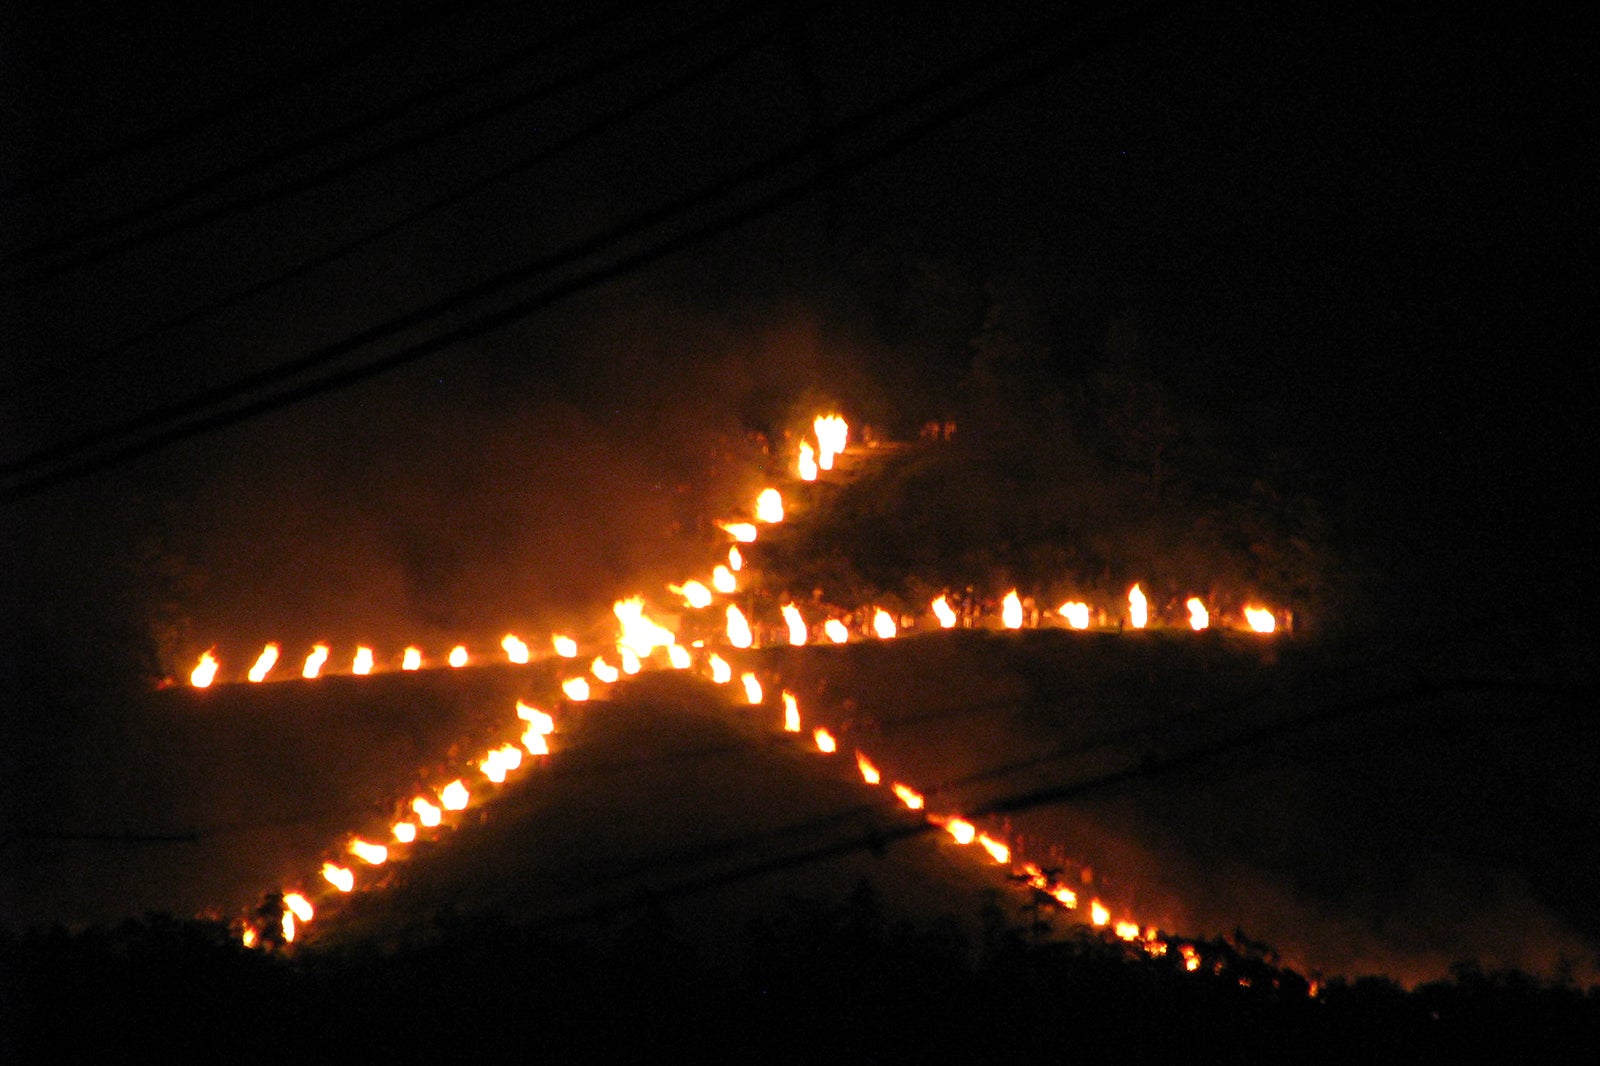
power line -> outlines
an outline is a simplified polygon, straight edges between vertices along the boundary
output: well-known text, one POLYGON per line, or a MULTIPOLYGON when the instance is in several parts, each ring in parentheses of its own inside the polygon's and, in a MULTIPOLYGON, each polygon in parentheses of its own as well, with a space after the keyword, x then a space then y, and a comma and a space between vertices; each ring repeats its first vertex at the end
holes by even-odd
POLYGON ((221 412, 177 421, 202 409, 319 367, 386 336, 419 325, 514 284, 602 253, 607 247, 712 206, 811 157, 824 146, 871 130, 874 124, 901 117, 1000 65, 1051 44, 1026 67, 941 106, 847 160, 838 173, 854 172, 893 155, 932 132, 1037 80, 1063 61, 1105 46, 1143 23, 1151 14, 1173 4, 1155 3, 1110 18, 1082 39, 1062 46, 1057 39, 1077 25, 1063 19, 925 81, 886 102, 663 207, 652 209, 564 250, 507 271, 412 314, 368 330, 286 364, 247 377, 87 439, 8 465, 8 469, 40 465, 149 429, 159 430, 142 440, 116 446, 97 457, 78 460, 0 491, 0 499, 21 499, 59 484, 130 460, 200 434, 223 428, 325 393, 360 383, 433 353, 512 324, 571 295, 609 281, 791 205, 815 193, 818 180, 809 176, 611 263, 591 269, 522 300, 380 358, 221 412))

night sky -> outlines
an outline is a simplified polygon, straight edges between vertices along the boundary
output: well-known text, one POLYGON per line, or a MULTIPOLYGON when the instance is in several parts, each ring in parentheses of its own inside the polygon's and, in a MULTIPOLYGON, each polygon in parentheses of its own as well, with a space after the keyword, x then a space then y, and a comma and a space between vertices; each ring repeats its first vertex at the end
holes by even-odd
MULTIPOLYGON (((1588 549, 1596 254, 1594 29, 1577 4, 1415 14, 1375 4, 1194 3, 1094 7, 1082 17, 1058 5, 792 6, 608 5, 586 14, 547 5, 380 3, 169 14, 123 5, 8 4, 0 15, 0 338, 0 451, 7 567, 0 623, 29 639, 72 627, 72 596, 125 597, 116 569, 137 551, 105 542, 134 527, 210 575, 201 621, 211 626, 356 624, 362 611, 445 633, 485 604, 550 624, 636 573, 672 572, 673 485, 713 475, 707 443, 779 424, 805 396, 824 396, 898 434, 941 412, 972 353, 951 344, 970 292, 1004 294, 1039 320, 1060 380, 1086 376, 1119 350, 1254 461, 1291 456, 1349 542, 1364 544, 1391 585, 1422 597, 1441 632, 1469 623, 1516 641, 1578 647, 1594 589, 1588 549), (35 454, 128 424, 136 431, 41 462, 35 454), (180 415, 172 443, 151 448, 170 411, 180 415), (328 374, 385 366, 346 385, 328 374), (391 325, 358 349, 340 342, 391 325)), ((25 692, 19 656, 0 653, 12 691, 25 692)))

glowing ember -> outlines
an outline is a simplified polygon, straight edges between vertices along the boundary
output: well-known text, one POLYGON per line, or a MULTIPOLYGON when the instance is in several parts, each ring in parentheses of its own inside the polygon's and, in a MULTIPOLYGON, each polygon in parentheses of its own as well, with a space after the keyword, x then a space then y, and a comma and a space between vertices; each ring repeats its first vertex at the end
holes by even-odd
POLYGON ((715 653, 711 653, 708 660, 711 671, 713 682, 717 684, 727 684, 731 679, 731 668, 728 663, 715 653))
POLYGON ((465 809, 470 800, 470 795, 463 782, 457 779, 444 787, 439 794, 441 802, 445 809, 453 811, 459 811, 465 809))
POLYGON ((1146 597, 1137 582, 1130 590, 1128 595, 1129 605, 1129 618, 1132 629, 1144 629, 1148 622, 1148 605, 1146 597))
POLYGON ((725 594, 731 594, 737 590, 737 582, 732 571, 727 567, 719 564, 713 569, 712 582, 717 592, 725 594))
POLYGON ((610 664, 602 657, 596 657, 591 664, 591 671, 597 679, 608 684, 617 681, 620 675, 618 669, 610 664))
POLYGON ((404 650, 402 661, 402 670, 409 671, 415 671, 420 669, 422 665, 422 657, 420 649, 413 646, 404 650))
POLYGON ((256 946, 258 942, 258 934, 255 927, 246 925, 242 931, 241 940, 243 946, 248 949, 256 946))
POLYGON ((317 644, 307 658, 302 671, 302 677, 306 679, 314 679, 318 677, 323 666, 326 662, 331 652, 327 645, 317 644))
POLYGON ((769 524, 781 523, 784 518, 784 507, 781 495, 776 488, 766 488, 758 495, 755 508, 756 517, 758 521, 769 524))
POLYGON ((364 676, 371 673, 374 663, 373 651, 367 646, 358 646, 352 665, 352 673, 357 675, 364 676))
POLYGON ((575 658, 579 652, 576 641, 569 637, 560 634, 556 634, 551 637, 554 649, 559 656, 566 658, 575 658))
POLYGON ((784 731, 797 733, 801 730, 800 715, 796 698, 792 693, 785 691, 781 694, 784 707, 784 731))
POLYGON ((828 730, 819 727, 813 732, 814 739, 819 751, 828 754, 836 752, 837 744, 834 738, 828 730))
POLYGON ((808 628, 795 604, 789 603, 781 608, 782 614, 788 628, 788 638, 791 646, 802 646, 807 643, 808 635, 808 628))
POLYGON ((752 523, 730 523, 716 522, 717 526, 722 529, 740 543, 750 543, 756 541, 758 534, 757 527, 752 523))
POLYGON ((743 557, 737 546, 730 546, 728 553, 729 560, 728 565, 731 571, 736 572, 742 570, 743 564, 743 557))
POLYGON ((990 856, 998 864, 1009 864, 1011 854, 1009 847, 985 834, 979 834, 978 843, 990 856))
POLYGON ((971 844, 976 837, 976 829, 971 823, 959 818, 953 818, 946 822, 944 827, 956 842, 963 845, 971 844))
POLYGON ((404 844, 414 843, 417 835, 417 829, 416 825, 408 821, 394 823, 392 830, 393 835, 397 842, 404 844))
POLYGON ((586 678, 579 676, 562 681, 562 689, 567 698, 575 702, 583 702, 588 700, 591 695, 590 687, 586 678))
POLYGON ((460 668, 465 666, 469 661, 467 649, 461 645, 457 645, 450 652, 447 659, 449 665, 453 668, 460 668))
POLYGON ((1023 622, 1023 608, 1017 591, 1014 589, 1007 593, 1002 602, 1002 622, 1006 629, 1020 629, 1023 622))
POLYGON ((763 701, 764 695, 762 687, 755 674, 750 672, 746 672, 741 675, 741 679, 746 695, 747 702, 752 705, 758 705, 763 701))
POLYGON ((439 826, 442 820, 442 809, 424 798, 419 796, 412 801, 412 808, 422 826, 432 828, 439 826))
POLYGON ((1087 630, 1090 623, 1090 610, 1088 604, 1083 602, 1073 601, 1065 603, 1058 609, 1058 613, 1067 620, 1069 626, 1076 630, 1087 630))
POLYGON ((530 660, 528 645, 515 635, 509 633, 501 640, 501 646, 506 653, 509 661, 515 664, 527 664, 530 660))
POLYGON ((881 608, 876 608, 872 624, 875 635, 881 639, 893 639, 897 634, 897 626, 894 618, 881 608))
POLYGON ((1091 902, 1091 921, 1094 926, 1101 927, 1107 925, 1110 920, 1110 913, 1100 900, 1096 899, 1091 902))
POLYGON ((1189 613, 1190 625, 1193 630, 1198 631, 1208 628, 1210 623, 1209 613, 1203 602, 1197 597, 1191 597, 1186 600, 1185 605, 1189 613))
POLYGON ((1269 634, 1274 632, 1276 628, 1276 620, 1272 611, 1264 608, 1246 607, 1244 612, 1248 626, 1253 631, 1258 633, 1269 634))
POLYGON ((381 865, 387 861, 388 855, 388 850, 384 845, 371 843, 358 838, 349 842, 348 851, 370 865, 381 865))
POLYGON ((921 810, 924 806, 924 797, 907 786, 899 783, 891 784, 891 789, 907 808, 914 810, 921 810))
POLYGON ((687 669, 691 664, 691 655, 688 649, 680 645, 674 644, 667 649, 670 665, 675 669, 687 669))
POLYGON ((881 783, 881 775, 877 768, 866 758, 864 754, 858 751, 856 755, 857 766, 866 784, 877 786, 881 783))
POLYGON ((1202 961, 1198 951, 1191 945, 1185 944, 1179 946, 1179 951, 1185 961, 1185 969, 1190 972, 1195 972, 1200 969, 1202 961))
POLYGON ((279 645, 275 643, 268 643, 263 650, 247 675, 250 681, 259 683, 265 679, 276 664, 280 653, 279 645))
POLYGON ((530 723, 530 729, 540 734, 551 734, 554 729, 554 721, 552 716, 519 700, 516 705, 517 717, 530 723))
POLYGON ((845 644, 849 638, 849 629, 840 619, 828 619, 824 624, 824 633, 830 641, 836 644, 845 644))
POLYGON ((946 595, 941 595, 931 603, 931 608, 939 623, 942 628, 952 628, 957 624, 958 618, 956 613, 949 604, 946 595))
POLYGON ((674 593, 682 596, 689 607, 698 609, 708 607, 713 599, 711 590, 698 581, 690 580, 681 586, 675 585, 668 585, 668 589, 674 593))
POLYGON ((213 683, 220 665, 210 650, 203 653, 196 667, 191 671, 190 678, 191 683, 194 687, 201 688, 209 687, 213 683))
POLYGON ((314 918, 314 909, 308 898, 298 892, 289 892, 284 894, 283 901, 286 908, 291 912, 303 923, 308 923, 314 918))
POLYGON ((1128 921, 1118 921, 1113 928, 1114 934, 1122 940, 1131 942, 1139 940, 1141 936, 1140 926, 1136 922, 1128 921))
POLYGON ((818 416, 814 421, 813 426, 820 448, 818 464, 822 470, 832 470, 834 456, 843 453, 847 445, 848 433, 848 426, 844 419, 838 415, 818 416))
POLYGON ((352 891, 354 884, 354 878, 351 870, 337 865, 331 862, 325 862, 322 869, 322 876, 338 891, 346 893, 352 891))
POLYGON ((729 604, 726 611, 726 630, 729 641, 734 647, 744 649, 750 648, 753 643, 753 636, 747 620, 744 615, 736 605, 729 604))
POLYGON ((818 465, 815 451, 808 442, 802 441, 799 446, 799 457, 797 467, 797 473, 801 480, 809 482, 815 481, 818 476, 818 465))

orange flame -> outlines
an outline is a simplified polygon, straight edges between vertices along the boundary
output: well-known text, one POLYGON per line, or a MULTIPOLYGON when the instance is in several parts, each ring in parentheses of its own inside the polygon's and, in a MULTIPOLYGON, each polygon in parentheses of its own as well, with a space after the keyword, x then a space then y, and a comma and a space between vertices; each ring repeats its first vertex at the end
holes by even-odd
POLYGON ((881 639, 893 639, 897 634, 897 626, 893 617, 881 608, 876 608, 873 619, 873 629, 876 636, 881 639))
POLYGON ((402 821, 394 824, 392 828, 393 835, 397 842, 404 844, 409 844, 415 841, 417 834, 417 826, 409 821, 402 821))
POLYGON ((1002 622, 1006 629, 1020 629, 1023 622, 1023 608, 1016 589, 1014 589, 1007 593, 1002 602, 1002 622))
POLYGON ((530 755, 541 756, 550 754, 550 750, 546 735, 538 731, 536 727, 530 726, 522 735, 521 742, 530 755))
POLYGON ((672 667, 679 670, 686 669, 691 665, 691 655, 688 649, 680 645, 675 644, 667 647, 669 662, 672 667))
POLYGON ((709 655, 708 661, 711 671, 713 682, 717 684, 727 684, 731 679, 731 668, 729 664, 714 652, 709 655))
POLYGON ((1210 620, 1209 612, 1201 599, 1197 597, 1191 597, 1186 600, 1185 605, 1189 613, 1190 627, 1197 632, 1209 628, 1210 620))
POLYGON ((757 540, 758 532, 757 528, 753 523, 723 522, 714 523, 740 543, 749 543, 757 540))
POLYGON ((384 845, 371 843, 356 837, 348 846, 348 851, 370 865, 381 865, 387 861, 388 855, 388 850, 384 845))
POLYGON ((824 633, 831 642, 837 644, 845 644, 849 638, 849 629, 841 620, 829 618, 824 624, 824 633))
POLYGON ((958 618, 957 614, 949 604, 946 596, 942 594, 932 602, 931 609, 942 628, 952 628, 957 624, 958 618))
POLYGON ((309 923, 314 916, 314 909, 309 900, 302 894, 298 892, 284 893, 283 900, 286 908, 291 912, 303 923, 309 923))
POLYGON ((832 470, 834 456, 845 451, 848 438, 848 426, 844 419, 838 415, 818 416, 814 421, 813 428, 819 444, 818 466, 823 470, 832 470))
POLYGON ((363 676, 370 674, 374 663, 373 653, 370 647, 358 646, 352 664, 352 674, 363 676))
POLYGON ((682 596, 689 607, 697 609, 705 608, 711 604, 713 598, 712 593, 704 584, 691 579, 681 586, 668 584, 668 589, 675 594, 682 596))
POLYGON ((716 591, 723 594, 731 594, 737 590, 737 579, 729 568, 719 564, 713 568, 712 583, 716 591))
POLYGON ((591 690, 587 679, 581 676, 576 676, 562 682, 562 689, 567 698, 575 702, 585 702, 591 697, 591 690))
POLYGON ((602 657, 596 657, 591 664, 591 671, 597 679, 608 684, 617 681, 620 675, 618 669, 610 664, 602 657))
POLYGON ((567 636, 555 633, 552 637, 553 647, 558 656, 565 658, 575 658, 578 653, 578 648, 575 640, 567 636))
POLYGON ((297 931, 295 916, 292 912, 286 911, 281 915, 280 926, 285 943, 292 943, 295 939, 297 931))
POLYGON ((554 721, 552 716, 519 700, 516 705, 516 711, 518 718, 530 722, 529 728, 539 734, 551 734, 554 729, 554 721))
POLYGON ((737 648, 746 649, 751 647, 753 643, 753 636, 747 620, 744 615, 736 605, 731 604, 727 607, 726 614, 727 621, 726 628, 727 634, 730 644, 737 648))
POLYGON ((1113 928, 1114 934, 1122 940, 1132 942, 1141 939, 1141 930, 1139 925, 1135 922, 1124 920, 1116 922, 1113 928))
POLYGON ((769 524, 781 523, 784 518, 784 507, 780 491, 774 488, 766 488, 758 495, 755 507, 755 513, 758 521, 769 524))
POLYGON ((1273 633, 1276 628, 1276 620, 1272 611, 1266 608, 1246 607, 1244 612, 1249 628, 1255 632, 1265 634, 1273 633))
POLYGON ((811 482, 817 479, 819 470, 815 451, 807 441, 801 441, 799 445, 799 457, 797 467, 797 473, 801 480, 811 482))
POLYGON ((781 694, 784 707, 784 731, 798 733, 801 727, 799 710, 796 698, 792 693, 785 691, 781 694))
POLYGON ((737 546, 729 546, 728 556, 729 560, 728 565, 731 571, 736 572, 742 570, 743 564, 743 557, 737 546))
POLYGON ((813 736, 818 749, 823 753, 831 754, 837 751, 837 743, 829 731, 824 728, 818 727, 814 732, 813 736))
POLYGON ((439 793, 440 800, 445 809, 453 811, 459 811, 465 809, 470 800, 470 794, 461 780, 457 779, 445 786, 439 793))
POLYGON ((1110 920, 1110 912, 1099 899, 1091 900, 1091 921, 1094 926, 1101 927, 1107 925, 1110 920))
POLYGON ((302 677, 306 679, 314 679, 318 677, 323 666, 329 657, 330 651, 327 645, 317 644, 307 658, 302 671, 302 677))
POLYGON ((1009 847, 986 834, 979 834, 978 842, 996 863, 1004 865, 1010 862, 1011 853, 1009 847))
POLYGON ((741 675, 741 679, 746 695, 747 702, 752 705, 758 705, 763 701, 764 695, 762 687, 755 674, 751 672, 746 672, 741 675))
POLYGON ((196 667, 191 671, 190 678, 191 684, 197 688, 206 688, 212 684, 216 676, 219 666, 218 662, 210 650, 202 654, 196 667))
POLYGON ((403 651, 402 670, 407 671, 415 671, 420 669, 422 665, 422 655, 419 648, 411 646, 403 651))
POLYGON ((969 822, 960 818, 951 818, 946 822, 944 827, 958 844, 966 845, 972 843, 976 837, 976 828, 969 822))
POLYGON ((509 661, 515 664, 527 664, 530 660, 530 655, 528 647, 520 638, 513 634, 507 633, 501 642, 501 646, 506 653, 509 661))
POLYGON ((322 869, 322 875, 334 888, 343 893, 351 892, 355 884, 352 870, 337 865, 331 862, 325 862, 322 869))
POLYGON ((1067 620, 1069 626, 1076 630, 1087 630, 1090 623, 1090 610, 1088 604, 1080 601, 1071 601, 1065 603, 1058 609, 1058 613, 1067 620))
POLYGON ((278 661, 280 650, 279 645, 274 642, 266 645, 248 674, 249 681, 258 683, 264 680, 278 661))
POLYGON ((788 628, 788 638, 791 646, 802 646, 807 643, 808 635, 808 628, 796 605, 791 602, 782 607, 781 611, 788 628))
POLYGON ((412 801, 412 808, 422 826, 432 828, 439 826, 442 820, 442 809, 423 797, 419 796, 412 801))
POLYGON ((877 768, 870 762, 864 754, 858 751, 856 755, 857 766, 866 784, 875 786, 881 784, 881 775, 877 768))
POLYGON ((913 810, 922 810, 925 803, 924 797, 907 786, 899 783, 892 783, 891 789, 907 808, 913 810))
POLYGON ((1129 618, 1132 629, 1144 629, 1148 622, 1148 600, 1137 582, 1130 590, 1128 595, 1129 605, 1129 618))
POLYGON ((461 645, 456 645, 450 652, 447 660, 449 665, 453 668, 460 668, 465 666, 469 661, 467 649, 461 645))

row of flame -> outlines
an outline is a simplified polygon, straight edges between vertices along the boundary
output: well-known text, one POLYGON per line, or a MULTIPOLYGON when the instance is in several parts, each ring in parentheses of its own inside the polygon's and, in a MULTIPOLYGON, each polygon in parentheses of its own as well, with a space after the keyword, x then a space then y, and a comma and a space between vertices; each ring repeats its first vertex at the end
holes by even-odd
MULTIPOLYGON (((673 631, 648 617, 641 595, 616 602, 612 609, 620 629, 614 643, 618 666, 597 655, 584 673, 569 675, 559 683, 564 698, 573 703, 587 702, 596 694, 588 675, 608 686, 663 659, 671 669, 689 670, 697 652, 710 682, 724 686, 733 680, 733 666, 701 641, 685 647, 673 631)), ((889 781, 888 788, 899 802, 948 834, 960 846, 975 844, 990 860, 1060 907, 1077 910, 1079 893, 1029 861, 1013 866, 1010 848, 960 815, 926 812, 924 795, 903 782, 889 781)), ((475 800, 464 778, 457 778, 436 791, 419 793, 408 804, 412 815, 389 826, 390 845, 352 836, 343 850, 370 869, 390 861, 392 848, 402 848, 446 826, 446 812, 464 812, 475 800)), ((499 786, 530 760, 548 756, 556 722, 552 715, 519 700, 516 705, 518 738, 488 749, 472 766, 485 780, 499 786)), ((667 587, 692 609, 710 608, 716 594, 736 593, 743 558, 737 545, 756 541, 759 530, 753 522, 718 522, 734 539, 727 564, 714 567, 710 588, 695 579, 667 587)), ((290 943, 317 912, 306 889, 282 893, 283 907, 275 929, 250 919, 243 923, 241 938, 248 947, 270 940, 290 943)), ((1152 956, 1166 955, 1170 944, 1155 929, 1128 918, 1116 919, 1100 899, 1088 901, 1088 922, 1152 956)), ((815 422, 819 451, 802 441, 798 473, 803 480, 815 480, 817 468, 832 469, 834 456, 845 450, 847 429, 842 419, 830 415, 815 422)), ((357 866, 328 859, 322 866, 321 879, 337 894, 355 891, 357 866)), ((743 612, 731 602, 726 607, 727 642, 740 649, 755 646, 755 636, 743 612)), ((753 512, 758 523, 778 523, 784 519, 782 495, 771 487, 758 495, 753 512)), ((790 645, 805 646, 812 631, 794 603, 782 606, 790 645)), ((1001 623, 1007 629, 1022 629, 1026 614, 1019 594, 1013 589, 1002 600, 1001 623)), ((797 735, 803 730, 798 700, 791 691, 781 691, 783 731, 797 735)), ((1128 620, 1134 629, 1146 628, 1149 620, 1147 600, 1137 583, 1130 589, 1128 620)), ((895 638, 900 628, 893 615, 880 607, 872 610, 869 632, 880 639, 895 638)), ((739 675, 746 704, 760 707, 766 702, 765 687, 753 671, 739 675)), ((1057 610, 1073 629, 1090 628, 1089 605, 1070 601, 1057 610)), ((865 785, 881 787, 885 778, 869 755, 856 749, 855 763, 865 785)), ((509 633, 500 644, 510 662, 524 665, 532 659, 527 643, 509 633)), ((1255 632, 1271 633, 1277 624, 1273 613, 1263 608, 1246 608, 1246 622, 1255 632)), ((277 645, 268 645, 248 675, 251 681, 263 681, 278 659, 277 645)), ((942 628, 954 628, 960 619, 943 594, 929 606, 942 628)), ((199 688, 211 684, 218 665, 209 651, 190 679, 199 688)), ((810 731, 818 753, 837 755, 838 740, 823 726, 810 731)), ((850 640, 850 628, 837 617, 824 621, 823 636, 837 644, 850 640)), ((1208 628, 1210 614, 1196 596, 1188 600, 1191 629, 1208 628)), ((306 662, 301 675, 315 678, 328 658, 328 647, 319 644, 306 662)), ((567 635, 551 637, 556 655, 571 660, 579 655, 578 643, 567 635)), ((1193 944, 1175 943, 1188 971, 1200 970, 1203 960, 1193 944)), ((360 675, 373 670, 372 652, 364 647, 358 650, 352 671, 360 675)), ((406 648, 401 669, 414 670, 422 666, 421 651, 406 648)), ((452 667, 465 666, 470 659, 466 647, 458 644, 447 658, 452 667)))

